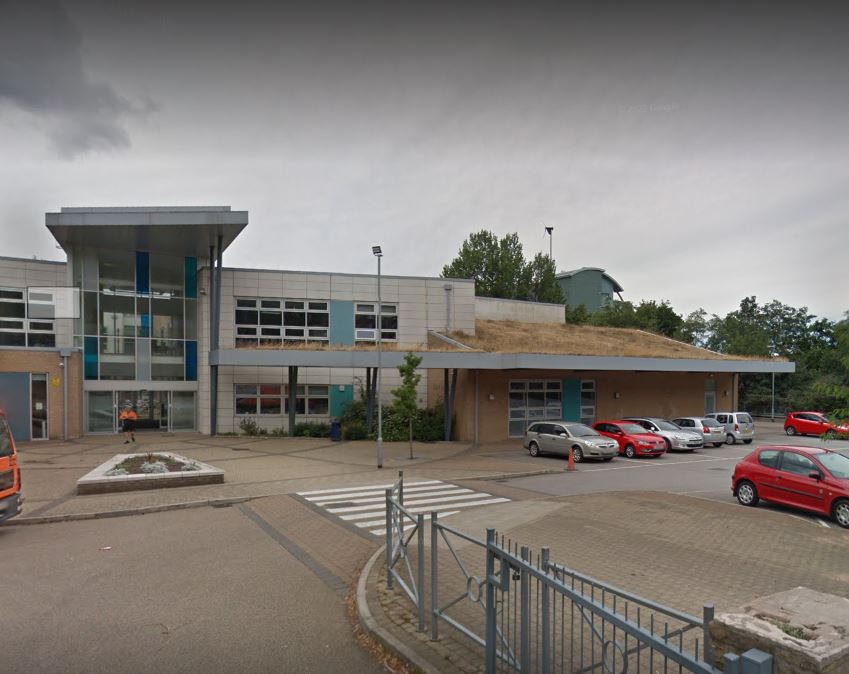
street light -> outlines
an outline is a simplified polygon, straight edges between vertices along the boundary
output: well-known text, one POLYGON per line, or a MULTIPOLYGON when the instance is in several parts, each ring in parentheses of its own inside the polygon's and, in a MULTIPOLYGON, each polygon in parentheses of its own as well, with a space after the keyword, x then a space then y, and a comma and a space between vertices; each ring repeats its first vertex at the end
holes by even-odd
POLYGON ((383 458, 384 454, 383 449, 382 426, 381 390, 382 378, 381 370, 382 352, 382 324, 381 271, 381 259, 383 255, 381 247, 379 246, 372 246, 372 252, 377 257, 378 267, 377 283, 378 299, 377 324, 377 347, 378 351, 377 368, 377 386, 376 397, 378 417, 377 460, 377 466, 379 469, 383 467, 383 458))
POLYGON ((544 226, 545 232, 549 235, 550 239, 550 251, 549 256, 550 260, 553 259, 553 232, 554 226, 544 226))

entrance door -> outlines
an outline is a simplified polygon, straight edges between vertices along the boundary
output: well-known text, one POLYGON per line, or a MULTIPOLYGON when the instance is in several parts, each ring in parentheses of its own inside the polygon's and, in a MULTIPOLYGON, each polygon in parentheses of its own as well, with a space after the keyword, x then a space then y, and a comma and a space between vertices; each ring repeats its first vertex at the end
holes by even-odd
POLYGON ((30 388, 31 400, 31 440, 41 440, 49 438, 48 424, 47 379, 47 374, 41 373, 38 374, 34 373, 31 376, 31 384, 30 388))
POLYGON ((716 391, 705 391, 705 414, 710 414, 716 412, 716 391))
POLYGON ((170 430, 169 422, 170 392, 166 391, 156 391, 141 390, 137 391, 117 391, 117 405, 119 413, 128 405, 132 406, 138 416, 138 420, 136 424, 138 430, 161 430, 166 432, 170 430))
POLYGON ((509 383, 508 397, 509 403, 508 436, 513 437, 521 437, 528 425, 534 421, 545 419, 558 420, 562 418, 562 393, 560 380, 514 380, 509 383))

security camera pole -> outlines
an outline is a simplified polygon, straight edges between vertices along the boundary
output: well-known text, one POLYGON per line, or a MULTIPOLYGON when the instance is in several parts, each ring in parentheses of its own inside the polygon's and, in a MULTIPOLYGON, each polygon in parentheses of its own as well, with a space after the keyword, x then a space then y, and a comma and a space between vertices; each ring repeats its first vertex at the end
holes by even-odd
POLYGON ((377 467, 382 469, 384 452, 383 449, 382 426, 381 390, 382 378, 381 368, 382 354, 382 329, 381 266, 382 250, 380 246, 373 246, 372 250, 378 261, 377 290, 378 299, 377 324, 377 373, 376 400, 378 416, 377 459, 377 467))

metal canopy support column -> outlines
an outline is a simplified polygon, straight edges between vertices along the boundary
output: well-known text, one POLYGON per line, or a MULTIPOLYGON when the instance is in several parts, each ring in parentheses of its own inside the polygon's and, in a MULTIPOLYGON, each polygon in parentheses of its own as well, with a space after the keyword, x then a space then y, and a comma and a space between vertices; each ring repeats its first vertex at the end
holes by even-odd
MULTIPOLYGON (((214 245, 209 246, 209 292, 208 296, 209 310, 209 346, 208 353, 211 354, 214 349, 216 315, 215 317, 216 277, 215 272, 216 250, 214 245)), ((217 366, 210 364, 210 435, 215 435, 217 427, 217 366)))
POLYGON ((298 366, 289 366, 288 369, 288 431, 290 437, 295 436, 296 414, 297 389, 298 383, 298 366))
POLYGON ((444 411, 444 441, 450 441, 453 427, 452 421, 456 392, 458 373, 457 368, 453 369, 450 383, 449 380, 449 369, 444 369, 444 393, 443 397, 444 411))
POLYGON ((475 398, 474 407, 474 442, 476 446, 480 443, 480 435, 479 431, 480 423, 480 397, 479 374, 479 370, 475 369, 474 374, 475 390, 474 394, 475 398))
POLYGON ((449 372, 447 368, 444 369, 443 386, 443 430, 444 440, 449 440, 449 431, 448 427, 449 421, 449 372))
POLYGON ((774 420, 775 416, 775 372, 771 372, 771 419, 774 420))
MULTIPOLYGON (((212 350, 218 351, 220 347, 220 312, 222 279, 221 278, 223 247, 223 235, 217 235, 216 256, 214 290, 212 300, 212 307, 213 321, 211 338, 212 342, 212 350)), ((211 392, 210 411, 211 435, 217 435, 218 372, 218 365, 213 365, 211 371, 211 383, 210 388, 211 392)))
POLYGON ((373 406, 372 367, 366 367, 366 383, 365 387, 366 409, 366 421, 367 433, 371 433, 372 426, 373 406))

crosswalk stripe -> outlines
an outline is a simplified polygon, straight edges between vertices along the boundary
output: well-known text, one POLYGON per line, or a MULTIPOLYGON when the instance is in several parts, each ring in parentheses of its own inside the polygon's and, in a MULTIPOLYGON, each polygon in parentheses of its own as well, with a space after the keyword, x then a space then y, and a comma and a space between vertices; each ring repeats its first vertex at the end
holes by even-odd
MULTIPOLYGON (((376 491, 353 492, 316 496, 310 496, 304 497, 309 501, 320 504, 336 501, 341 501, 364 497, 372 497, 385 498, 385 490, 374 490, 376 491)), ((457 488, 450 484, 439 482, 439 483, 422 487, 407 487, 405 484, 404 495, 424 493, 449 488, 457 488)))
MULTIPOLYGON (((300 496, 309 496, 313 495, 345 492, 349 491, 386 489, 394 486, 394 482, 388 484, 363 486, 357 487, 352 487, 334 488, 301 492, 295 492, 300 496)), ((437 480, 431 480, 429 481, 405 482, 404 487, 406 491, 408 486, 416 486, 436 484, 441 482, 437 480)))
MULTIPOLYGON (((385 536, 385 524, 386 520, 385 499, 386 490, 395 485, 387 484, 320 489, 295 493, 303 500, 348 523, 379 537, 385 536)), ((508 502, 509 498, 494 496, 488 493, 437 480, 422 480, 413 482, 405 482, 403 486, 403 505, 407 512, 430 519, 432 512, 438 512, 441 518, 453 515, 465 508, 508 502)), ((407 518, 402 530, 408 531, 416 525, 407 518)))

